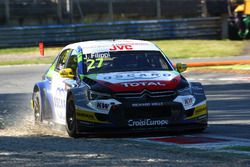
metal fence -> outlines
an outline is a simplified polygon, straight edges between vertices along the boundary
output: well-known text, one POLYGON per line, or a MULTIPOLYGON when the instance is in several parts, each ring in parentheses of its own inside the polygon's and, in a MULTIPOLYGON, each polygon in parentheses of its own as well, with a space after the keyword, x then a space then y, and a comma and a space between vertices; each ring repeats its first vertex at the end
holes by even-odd
POLYGON ((206 15, 206 5, 207 0, 0 0, 0 25, 24 26, 31 25, 65 24, 89 23, 107 21, 135 20, 174 18, 183 18, 198 17, 206 15))
POLYGON ((65 25, 41 26, 10 27, 0 28, 0 47, 14 47, 33 46, 37 45, 39 41, 43 41, 47 45, 51 45, 66 44, 79 41, 91 40, 104 39, 119 39, 123 38, 144 39, 148 40, 163 39, 217 39, 221 38, 222 31, 221 28, 221 19, 217 17, 210 17, 206 18, 177 19, 173 20, 160 20, 138 21, 133 21, 113 22, 105 23, 85 24, 65 25))

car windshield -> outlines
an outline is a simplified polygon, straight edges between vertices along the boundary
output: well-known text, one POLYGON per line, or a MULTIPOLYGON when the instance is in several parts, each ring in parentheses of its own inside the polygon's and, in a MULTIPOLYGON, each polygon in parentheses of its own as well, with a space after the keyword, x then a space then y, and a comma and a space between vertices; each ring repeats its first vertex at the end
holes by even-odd
POLYGON ((100 53, 88 54, 84 55, 85 63, 86 61, 87 70, 87 74, 94 74, 103 73, 114 72, 135 71, 139 71, 160 70, 172 70, 172 69, 165 57, 164 57, 160 51, 122 51, 118 52, 104 52, 100 53))

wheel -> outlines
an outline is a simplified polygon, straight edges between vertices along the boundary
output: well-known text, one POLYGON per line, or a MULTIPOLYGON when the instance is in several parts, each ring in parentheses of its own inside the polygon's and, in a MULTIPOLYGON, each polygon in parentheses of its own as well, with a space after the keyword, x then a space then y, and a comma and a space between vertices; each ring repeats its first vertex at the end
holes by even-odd
POLYGON ((36 125, 40 125, 42 121, 42 116, 41 112, 42 114, 41 103, 41 99, 39 91, 35 92, 34 91, 33 103, 34 119, 35 126, 36 125))
POLYGON ((77 126, 76 117, 75 106, 74 101, 72 97, 69 97, 67 101, 66 114, 66 129, 69 136, 75 138, 79 137, 77 133, 77 126))

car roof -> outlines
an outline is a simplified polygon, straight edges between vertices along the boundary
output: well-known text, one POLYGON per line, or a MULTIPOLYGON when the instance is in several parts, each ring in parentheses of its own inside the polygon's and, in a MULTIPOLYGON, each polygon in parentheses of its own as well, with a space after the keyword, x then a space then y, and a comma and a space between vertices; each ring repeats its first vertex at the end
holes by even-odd
POLYGON ((101 40, 87 41, 74 43, 70 44, 63 48, 63 50, 68 49, 76 49, 80 46, 82 48, 83 54, 93 53, 104 52, 123 51, 160 51, 160 50, 156 45, 151 42, 142 40, 120 39, 118 40, 101 40))

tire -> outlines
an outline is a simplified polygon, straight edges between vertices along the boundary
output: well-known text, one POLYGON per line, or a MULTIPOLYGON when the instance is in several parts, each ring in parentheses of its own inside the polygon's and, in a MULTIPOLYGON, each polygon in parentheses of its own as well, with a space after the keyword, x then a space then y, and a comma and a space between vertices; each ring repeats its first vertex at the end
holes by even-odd
POLYGON ((42 122, 42 112, 41 103, 41 99, 40 92, 38 91, 36 92, 34 92, 33 99, 33 107, 34 117, 34 121, 35 125, 40 125, 42 122))
POLYGON ((67 100, 66 111, 66 129, 69 136, 75 138, 79 137, 79 135, 77 133, 77 127, 76 114, 74 101, 71 95, 67 100))

